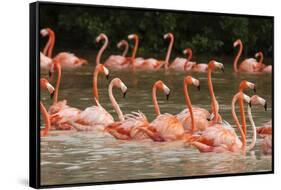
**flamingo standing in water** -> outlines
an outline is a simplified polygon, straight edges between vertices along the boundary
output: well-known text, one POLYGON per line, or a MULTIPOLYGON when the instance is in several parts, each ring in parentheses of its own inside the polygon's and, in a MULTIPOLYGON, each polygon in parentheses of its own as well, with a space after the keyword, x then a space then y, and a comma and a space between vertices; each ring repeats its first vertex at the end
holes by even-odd
MULTIPOLYGON (((51 125, 49 113, 47 111, 41 100, 40 102, 40 110, 43 115, 45 123, 45 127, 44 129, 40 131, 40 135, 43 136, 47 136, 50 128, 51 128, 51 125)), ((55 89, 54 88, 45 78, 41 78, 40 81, 40 87, 42 88, 46 88, 49 92, 51 96, 52 97, 54 93, 55 89)))
POLYGON ((137 61, 132 57, 134 64, 133 62, 133 67, 140 70, 147 70, 154 71, 159 69, 164 65, 165 65, 165 69, 168 69, 168 67, 170 56, 174 41, 174 37, 172 33, 168 33, 164 35, 164 39, 170 39, 170 41, 169 46, 167 51, 165 60, 159 60, 152 58, 141 60, 137 61))
MULTIPOLYGON (((117 45, 117 46, 119 49, 124 46, 124 51, 122 55, 112 55, 105 61, 104 65, 108 68, 116 70, 126 69, 130 67, 129 66, 130 57, 126 57, 127 51, 128 53, 128 48, 129 46, 127 41, 125 40, 121 40, 117 45)), ((108 40, 106 36, 106 43, 108 43, 108 40)))
POLYGON ((43 54, 50 58, 55 60, 60 63, 63 68, 76 68, 81 66, 87 63, 87 60, 76 57, 74 54, 66 52, 62 52, 57 55, 54 57, 52 57, 53 50, 55 43, 55 34, 53 30, 49 28, 45 28, 40 31, 40 32, 43 37, 49 36, 49 37, 48 41, 43 50, 43 54))
POLYGON ((255 68, 257 68, 259 64, 256 59, 252 58, 245 59, 244 61, 240 63, 239 68, 238 67, 238 61, 242 53, 243 49, 243 45, 241 40, 239 39, 238 39, 234 42, 233 46, 235 47, 239 46, 239 50, 238 53, 235 58, 233 66, 234 72, 244 72, 253 73, 257 72, 255 68))
POLYGON ((170 64, 168 68, 172 70, 181 71, 189 71, 193 68, 192 67, 196 65, 196 62, 191 62, 192 56, 192 50, 190 48, 186 48, 183 52, 183 54, 188 56, 187 59, 183 58, 178 58, 180 57, 175 58, 173 62, 170 64))
POLYGON ((241 136, 241 140, 240 140, 232 127, 228 125, 216 124, 214 126, 210 127, 203 131, 200 137, 196 139, 196 141, 190 143, 194 146, 201 152, 243 152, 251 150, 254 148, 256 141, 256 130, 255 125, 252 118, 251 109, 251 104, 260 104, 265 106, 265 100, 259 97, 263 101, 256 102, 252 100, 255 98, 251 98, 243 93, 243 99, 249 103, 248 108, 248 114, 252 127, 253 135, 251 144, 248 147, 246 144, 246 136, 243 131, 238 120, 237 116, 235 112, 235 104, 238 99, 241 95, 239 92, 232 98, 232 114, 241 136))
POLYGON ((119 78, 116 78, 111 81, 109 88, 109 94, 112 105, 116 111, 118 115, 119 121, 112 123, 105 127, 105 131, 109 133, 117 139, 126 140, 131 140, 133 139, 138 140, 143 139, 147 139, 148 137, 143 131, 138 128, 142 127, 147 127, 149 123, 147 119, 143 113, 139 112, 132 112, 132 114, 127 114, 124 116, 120 108, 113 95, 112 91, 112 87, 115 86, 121 89, 125 98, 126 90, 127 92, 127 88, 125 85, 119 78))
POLYGON ((256 53, 255 56, 257 58, 259 57, 260 58, 258 62, 257 68, 255 68, 255 71, 257 71, 265 73, 272 73, 272 65, 270 65, 266 66, 263 62, 263 53, 260 51, 256 53))
POLYGON ((141 128, 140 129, 144 131, 152 140, 157 141, 166 141, 185 140, 190 139, 190 135, 185 133, 184 127, 183 126, 180 122, 176 116, 167 113, 163 114, 160 113, 160 109, 157 101, 156 92, 158 90, 163 90, 168 99, 170 93, 170 89, 160 80, 153 85, 152 95, 153 101, 154 106, 157 117, 149 125, 141 128))

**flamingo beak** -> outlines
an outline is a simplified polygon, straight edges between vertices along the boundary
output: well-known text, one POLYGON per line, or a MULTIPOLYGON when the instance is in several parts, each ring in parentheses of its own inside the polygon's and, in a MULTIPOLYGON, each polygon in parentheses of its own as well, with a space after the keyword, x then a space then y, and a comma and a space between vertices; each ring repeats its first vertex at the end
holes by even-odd
POLYGON ((124 92, 123 94, 123 98, 127 97, 126 96, 126 93, 128 92, 124 92))
POLYGON ((109 80, 110 75, 108 75, 110 74, 106 75, 106 79, 109 80))
POLYGON ((224 74, 224 67, 221 68, 221 69, 224 74))
POLYGON ((53 91, 50 95, 50 97, 52 100, 55 93, 55 91, 53 91))
POLYGON ((198 91, 200 91, 200 85, 198 85, 197 88, 198 91))
POLYGON ((265 111, 267 111, 267 102, 265 102, 264 107, 265 111))
POLYGON ((252 105, 251 100, 249 103, 250 108, 252 105))
POLYGON ((166 95, 166 100, 169 100, 170 93, 166 95))
POLYGON ((256 94, 256 86, 254 86, 253 90, 256 94))

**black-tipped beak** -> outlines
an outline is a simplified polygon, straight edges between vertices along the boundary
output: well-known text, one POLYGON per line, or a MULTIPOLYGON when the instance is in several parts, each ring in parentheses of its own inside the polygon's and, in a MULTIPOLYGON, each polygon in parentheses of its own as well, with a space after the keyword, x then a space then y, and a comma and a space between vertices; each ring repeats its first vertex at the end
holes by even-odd
POLYGON ((166 100, 169 100, 170 93, 166 95, 166 100))
POLYGON ((106 74, 106 79, 108 80, 110 76, 109 73, 107 76, 106 74))
POLYGON ((50 97, 52 100, 55 93, 55 90, 54 92, 50 94, 50 97))
POLYGON ((253 90, 256 94, 256 86, 254 86, 253 90))
POLYGON ((123 94, 123 98, 127 97, 126 96, 126 93, 128 92, 124 92, 123 94))
POLYGON ((221 68, 221 69, 224 74, 224 67, 221 68))
POLYGON ((200 85, 198 85, 197 88, 198 91, 200 91, 200 85))
POLYGON ((250 100, 249 104, 250 108, 252 106, 251 102, 250 100))
POLYGON ((267 111, 267 102, 265 102, 264 107, 265 111, 267 111))
POLYGON ((211 121, 211 119, 209 118, 207 118, 207 121, 211 121))

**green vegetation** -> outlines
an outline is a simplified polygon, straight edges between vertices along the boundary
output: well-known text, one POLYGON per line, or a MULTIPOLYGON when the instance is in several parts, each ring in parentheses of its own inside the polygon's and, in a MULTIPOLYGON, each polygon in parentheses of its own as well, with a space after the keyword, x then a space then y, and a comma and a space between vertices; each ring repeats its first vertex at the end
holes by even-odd
POLYGON ((233 55, 233 42, 240 37, 244 44, 244 53, 252 57, 256 51, 262 50, 266 56, 272 56, 273 31, 272 19, 268 17, 262 17, 224 16, 188 13, 187 14, 176 12, 171 13, 148 11, 125 10, 83 7, 42 5, 40 11, 40 28, 49 27, 55 31, 57 39, 56 46, 60 48, 73 48, 96 49, 95 40, 98 34, 102 32, 108 35, 110 42, 110 47, 111 51, 116 51, 116 45, 119 40, 127 38, 127 34, 136 33, 140 36, 140 54, 152 52, 157 53, 162 53, 166 51, 167 43, 163 39, 163 34, 170 32, 174 33, 175 39, 174 52, 181 53, 184 48, 191 47, 195 54, 214 55, 233 55))

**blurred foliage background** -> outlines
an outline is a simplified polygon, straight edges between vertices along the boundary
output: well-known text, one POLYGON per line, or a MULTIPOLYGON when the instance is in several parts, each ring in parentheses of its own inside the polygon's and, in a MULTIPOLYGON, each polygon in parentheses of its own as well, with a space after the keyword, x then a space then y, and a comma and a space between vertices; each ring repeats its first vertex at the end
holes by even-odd
POLYGON ((189 47, 193 49, 194 54, 215 55, 232 55, 238 51, 233 49, 233 42, 238 38, 242 39, 244 46, 244 56, 249 56, 253 57, 255 53, 260 50, 268 57, 272 57, 273 35, 273 19, 269 17, 256 17, 252 16, 248 17, 243 16, 215 15, 213 14, 173 12, 141 11, 137 10, 78 6, 48 5, 40 5, 40 28, 50 27, 56 32, 56 48, 65 49, 90 49, 97 50, 97 46, 94 39, 102 32, 108 35, 110 41, 109 52, 121 52, 116 48, 116 44, 122 39, 126 39, 129 33, 137 33, 140 38, 140 45, 138 55, 149 54, 149 55, 162 54, 166 51, 168 43, 163 40, 163 34, 170 32, 174 33, 175 39, 173 53, 177 54, 181 54, 183 49, 189 47))

